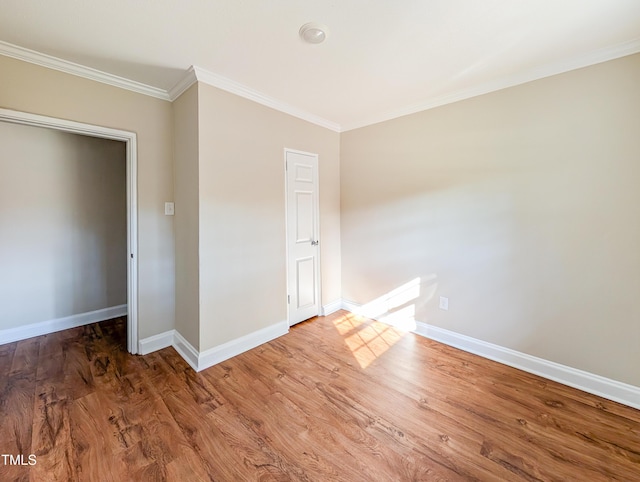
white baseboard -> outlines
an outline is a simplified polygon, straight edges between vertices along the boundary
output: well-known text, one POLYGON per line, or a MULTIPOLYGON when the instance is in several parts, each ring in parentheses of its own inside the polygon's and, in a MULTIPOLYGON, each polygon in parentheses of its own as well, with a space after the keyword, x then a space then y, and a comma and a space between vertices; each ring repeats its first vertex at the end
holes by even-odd
POLYGON ((199 353, 177 330, 172 330, 143 339, 139 343, 139 354, 144 355, 171 345, 195 371, 200 371, 240 354, 285 334, 290 330, 287 321, 283 321, 199 353))
POLYGON ((322 316, 327 316, 343 308, 343 303, 341 299, 337 299, 327 304, 322 306, 322 316))
POLYGON ((605 398, 636 408, 640 410, 640 388, 588 372, 570 367, 467 336, 417 321, 415 333, 431 339, 504 364, 605 398))
POLYGON ((289 332, 289 325, 287 321, 282 321, 257 331, 223 344, 204 351, 198 357, 198 371, 202 370, 240 354, 281 336, 289 332))
POLYGON ((343 299, 341 305, 341 309, 343 309, 352 313, 364 316, 362 312, 362 305, 356 303, 348 300, 343 299))
POLYGON ((116 306, 78 314, 46 321, 8 329, 0 330, 0 345, 56 332, 89 324, 127 315, 127 304, 116 306))
POLYGON ((200 371, 199 366, 199 354, 197 350, 176 330, 174 333, 174 339, 173 346, 175 349, 190 366, 196 371, 200 371))
POLYGON ((139 341, 139 354, 144 355, 172 346, 181 356, 194 370, 198 371, 198 359, 199 355, 197 350, 176 330, 168 330, 168 331, 143 339, 139 341))
MULTIPOLYGON (((425 337, 483 357, 578 389, 640 410, 640 387, 631 385, 530 355, 454 332, 421 322, 416 322, 414 333, 425 337)), ((357 314, 363 314, 361 305, 347 300, 342 300, 342 309, 357 314)))
POLYGON ((139 341, 138 354, 145 355, 164 348, 171 346, 174 342, 175 330, 170 330, 163 333, 158 334, 153 336, 142 339, 139 341))

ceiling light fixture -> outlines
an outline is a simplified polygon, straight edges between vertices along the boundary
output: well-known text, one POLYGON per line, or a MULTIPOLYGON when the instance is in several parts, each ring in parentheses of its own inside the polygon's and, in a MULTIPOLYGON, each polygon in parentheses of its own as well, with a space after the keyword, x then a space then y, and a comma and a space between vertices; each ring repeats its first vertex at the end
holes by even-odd
POLYGON ((306 42, 312 44, 318 44, 323 42, 327 38, 328 34, 328 30, 326 26, 313 22, 304 24, 299 31, 299 36, 306 42))

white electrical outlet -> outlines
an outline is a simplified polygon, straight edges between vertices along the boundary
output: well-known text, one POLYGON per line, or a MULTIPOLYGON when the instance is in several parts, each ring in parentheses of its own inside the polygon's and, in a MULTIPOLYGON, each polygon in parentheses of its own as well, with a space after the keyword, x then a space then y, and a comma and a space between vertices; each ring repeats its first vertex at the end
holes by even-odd
POLYGON ((449 302, 448 298, 446 297, 440 296, 439 303, 439 308, 443 310, 448 310, 449 302))
POLYGON ((165 215, 174 215, 175 211, 175 207, 173 202, 165 202, 165 215))

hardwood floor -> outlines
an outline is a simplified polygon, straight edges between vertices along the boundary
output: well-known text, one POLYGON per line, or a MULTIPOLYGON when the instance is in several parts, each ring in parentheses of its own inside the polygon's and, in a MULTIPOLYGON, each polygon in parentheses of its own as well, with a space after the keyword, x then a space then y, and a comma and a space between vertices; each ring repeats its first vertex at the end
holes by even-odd
POLYGON ((170 347, 146 356, 130 356, 125 349, 125 322, 119 319, 0 346, 0 454, 36 455, 36 465, 9 465, 0 458, 0 481, 255 481, 379 481, 450 480, 567 481, 640 480, 640 411, 495 363, 432 341, 345 313, 341 312, 297 325, 285 336, 197 374, 170 347))

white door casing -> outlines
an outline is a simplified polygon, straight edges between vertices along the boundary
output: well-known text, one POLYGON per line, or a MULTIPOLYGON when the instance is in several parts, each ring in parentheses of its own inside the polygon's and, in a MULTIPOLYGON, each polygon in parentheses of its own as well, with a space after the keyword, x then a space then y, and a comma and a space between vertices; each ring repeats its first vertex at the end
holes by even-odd
POLYGON ((319 314, 320 310, 319 232, 318 155, 285 148, 287 233, 286 231, 287 253, 288 320, 290 326, 319 314))
POLYGON ((137 354, 139 350, 138 342, 138 242, 137 205, 137 135, 132 132, 28 113, 0 108, 0 121, 53 129, 65 132, 126 142, 127 213, 127 348, 130 354, 137 354))

